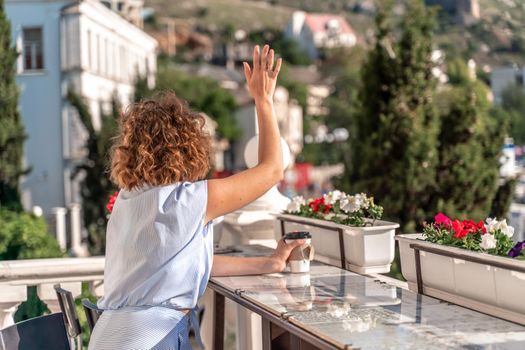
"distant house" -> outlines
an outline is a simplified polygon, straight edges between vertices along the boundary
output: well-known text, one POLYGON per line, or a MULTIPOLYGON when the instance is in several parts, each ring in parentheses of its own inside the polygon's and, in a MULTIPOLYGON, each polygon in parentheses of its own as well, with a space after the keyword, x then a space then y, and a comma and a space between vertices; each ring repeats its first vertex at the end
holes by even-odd
POLYGON ((353 29, 342 16, 330 14, 322 14, 306 13, 301 11, 297 11, 293 13, 292 19, 285 31, 285 36, 296 40, 306 51, 311 59, 316 59, 320 57, 323 49, 339 47, 353 47, 356 43, 357 39, 353 29))
POLYGON ((328 114, 328 109, 325 104, 325 100, 330 94, 332 90, 332 83, 331 79, 324 78, 315 65, 309 66, 289 66, 288 71, 291 79, 306 86, 307 92, 306 109, 305 114, 313 116, 323 116, 328 114))
MULTIPOLYGON (((66 99, 68 89, 72 88, 84 98, 91 111, 95 128, 99 128, 101 124, 101 114, 108 111, 112 96, 116 96, 123 105, 127 105, 132 97, 136 74, 146 75, 149 83, 154 84, 157 42, 140 28, 130 22, 137 19, 132 16, 125 20, 119 13, 110 9, 115 2, 102 3, 94 0, 75 1, 71 0, 6 0, 5 10, 12 26, 12 39, 20 53, 17 64, 17 81, 21 91, 19 106, 28 136, 25 146, 25 163, 33 169, 24 179, 21 185, 23 205, 27 208, 37 205, 43 208, 45 214, 49 214, 53 207, 64 207, 80 200, 79 180, 71 178, 75 168, 85 155, 84 145, 86 137, 86 131, 77 114, 76 110, 69 105, 66 99)), ((116 9, 136 9, 142 2, 137 0, 134 7, 123 1, 121 6, 115 1, 116 9)))
POLYGON ((510 66, 512 67, 506 67, 494 68, 491 73, 491 89, 495 103, 499 105, 502 101, 502 97, 503 93, 506 89, 514 87, 516 88, 520 88, 525 90, 525 66, 520 69, 516 67, 510 66))

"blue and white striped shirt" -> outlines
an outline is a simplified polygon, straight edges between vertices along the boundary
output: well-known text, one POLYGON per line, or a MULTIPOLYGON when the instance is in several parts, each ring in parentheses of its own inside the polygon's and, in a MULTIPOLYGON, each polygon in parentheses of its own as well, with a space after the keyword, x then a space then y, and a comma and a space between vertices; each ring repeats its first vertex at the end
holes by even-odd
MULTIPOLYGON (((210 275, 213 256, 213 225, 204 223, 207 204, 207 180, 193 183, 188 182, 159 187, 145 187, 139 190, 127 191, 121 190, 116 201, 107 227, 106 256, 104 278, 104 296, 98 301, 98 307, 105 310, 94 330, 90 344, 90 349, 104 350, 112 348, 133 349, 151 349, 173 331, 184 316, 178 309, 194 309, 200 296, 204 293, 210 275), (134 338, 128 332, 121 332, 126 328, 134 328, 138 333, 134 338), (143 339, 147 333, 149 339, 143 339), (172 311, 173 315, 165 316, 172 311)), ((178 349, 176 342, 179 336, 175 334, 173 349, 178 349)))

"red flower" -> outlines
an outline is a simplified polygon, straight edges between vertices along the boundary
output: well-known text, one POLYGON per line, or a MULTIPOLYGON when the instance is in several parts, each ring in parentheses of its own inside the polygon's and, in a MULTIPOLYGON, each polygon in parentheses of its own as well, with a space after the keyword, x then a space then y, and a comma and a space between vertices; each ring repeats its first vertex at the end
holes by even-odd
POLYGON ((322 197, 314 200, 309 203, 309 207, 315 212, 318 212, 319 210, 320 205, 324 205, 324 198, 322 197))
POLYGON ((315 212, 317 213, 321 209, 325 214, 329 213, 332 207, 332 205, 329 205, 325 204, 324 197, 320 197, 312 201, 308 204, 311 209, 315 212))
POLYGON ((452 221, 452 223, 451 224, 455 234, 455 237, 460 239, 467 236, 468 234, 467 230, 464 229, 464 227, 463 223, 456 219, 457 220, 452 221))
POLYGON ((106 203, 106 208, 111 215, 113 208, 113 207, 116 200, 118 196, 119 191, 115 191, 113 195, 111 195, 109 199, 107 205, 106 203))
POLYGON ((467 234, 473 234, 477 232, 478 228, 476 223, 471 220, 463 220, 463 227, 467 232, 467 234))
POLYGON ((475 234, 480 230, 486 232, 482 222, 476 223, 471 220, 464 220, 460 222, 459 220, 454 220, 451 224, 453 230, 455 234, 455 237, 460 239, 465 237, 469 234, 475 234))
POLYGON ((487 231, 485 227, 484 223, 482 220, 478 222, 477 227, 478 230, 481 230, 482 234, 488 233, 487 232, 487 231))
POLYGON ((441 225, 450 226, 452 223, 451 219, 447 217, 447 216, 440 212, 434 218, 436 224, 441 225))

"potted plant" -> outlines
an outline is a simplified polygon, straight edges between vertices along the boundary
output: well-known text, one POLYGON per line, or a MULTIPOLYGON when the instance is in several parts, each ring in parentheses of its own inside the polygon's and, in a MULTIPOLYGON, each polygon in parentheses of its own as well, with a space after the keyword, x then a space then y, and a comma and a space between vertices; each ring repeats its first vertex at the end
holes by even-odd
POLYGON ((307 200, 300 196, 293 198, 285 211, 277 216, 280 226, 276 231, 282 234, 293 231, 309 231, 312 236, 312 244, 315 248, 316 254, 316 259, 331 264, 340 266, 359 273, 381 273, 388 272, 394 257, 394 239, 395 229, 400 226, 395 223, 380 220, 383 213, 383 208, 375 203, 373 198, 363 193, 351 195, 335 190, 319 198, 307 200))
POLYGON ((525 241, 516 243, 511 240, 515 230, 503 220, 488 219, 484 222, 474 222, 470 220, 453 220, 439 212, 431 224, 425 224, 423 234, 414 234, 400 235, 396 237, 400 244, 401 266, 403 275, 407 281, 410 289, 499 317, 523 324, 525 324, 525 305, 522 300, 525 292, 525 241))

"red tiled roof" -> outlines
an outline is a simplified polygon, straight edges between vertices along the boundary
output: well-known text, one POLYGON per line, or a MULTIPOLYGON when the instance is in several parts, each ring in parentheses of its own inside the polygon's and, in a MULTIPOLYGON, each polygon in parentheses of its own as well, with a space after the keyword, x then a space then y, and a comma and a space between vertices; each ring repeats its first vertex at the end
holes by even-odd
POLYGON ((312 32, 316 33, 321 32, 325 32, 327 29, 327 23, 332 20, 338 21, 342 33, 353 33, 353 29, 343 17, 338 15, 326 14, 312 14, 310 13, 305 15, 305 22, 310 28, 312 32))

